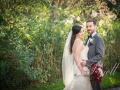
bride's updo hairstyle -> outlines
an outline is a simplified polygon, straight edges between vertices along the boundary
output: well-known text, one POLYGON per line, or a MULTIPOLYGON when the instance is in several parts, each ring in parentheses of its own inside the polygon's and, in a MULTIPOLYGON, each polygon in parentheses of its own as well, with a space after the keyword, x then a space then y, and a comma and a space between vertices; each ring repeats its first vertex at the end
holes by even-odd
POLYGON ((81 30, 82 27, 78 25, 74 25, 72 28, 72 34, 70 44, 70 53, 72 53, 72 49, 76 36, 81 30))

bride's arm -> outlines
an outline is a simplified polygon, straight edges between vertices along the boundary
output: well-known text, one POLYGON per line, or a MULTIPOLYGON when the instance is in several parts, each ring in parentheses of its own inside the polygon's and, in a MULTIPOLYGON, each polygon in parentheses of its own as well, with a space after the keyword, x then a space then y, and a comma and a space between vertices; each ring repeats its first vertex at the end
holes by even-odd
POLYGON ((80 60, 80 54, 83 49, 83 43, 81 42, 77 42, 76 49, 75 47, 74 54, 74 59, 76 63, 76 64, 81 72, 82 74, 86 76, 87 74, 88 73, 84 71, 81 65, 80 60))

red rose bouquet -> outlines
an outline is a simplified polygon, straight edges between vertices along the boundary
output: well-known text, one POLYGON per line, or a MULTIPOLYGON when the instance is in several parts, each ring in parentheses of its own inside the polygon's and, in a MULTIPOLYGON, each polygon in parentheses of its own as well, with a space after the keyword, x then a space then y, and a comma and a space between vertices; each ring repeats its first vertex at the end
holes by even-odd
POLYGON ((94 84, 100 84, 103 77, 103 70, 102 66, 100 66, 97 64, 93 64, 90 69, 91 75, 91 80, 92 80, 94 84))

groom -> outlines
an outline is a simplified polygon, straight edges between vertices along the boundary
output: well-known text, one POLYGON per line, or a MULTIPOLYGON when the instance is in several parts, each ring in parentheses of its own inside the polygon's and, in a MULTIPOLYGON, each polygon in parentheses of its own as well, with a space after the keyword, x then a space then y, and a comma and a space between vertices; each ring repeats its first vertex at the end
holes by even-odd
MULTIPOLYGON (((96 22, 93 20, 90 20, 86 21, 86 28, 89 35, 85 44, 88 45, 89 49, 88 54, 88 60, 83 60, 82 64, 83 66, 87 65, 89 67, 93 64, 97 63, 97 64, 102 66, 102 62, 101 61, 104 56, 104 42, 102 38, 96 33, 96 22)), ((101 85, 97 85, 91 82, 93 90, 101 90, 101 85)))

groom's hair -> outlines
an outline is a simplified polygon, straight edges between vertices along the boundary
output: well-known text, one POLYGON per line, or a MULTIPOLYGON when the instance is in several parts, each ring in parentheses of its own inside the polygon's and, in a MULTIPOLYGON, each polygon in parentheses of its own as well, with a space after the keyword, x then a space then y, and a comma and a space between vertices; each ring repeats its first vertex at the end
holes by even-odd
POLYGON ((89 22, 93 22, 94 25, 96 25, 96 21, 92 19, 88 20, 87 19, 86 23, 89 22))

